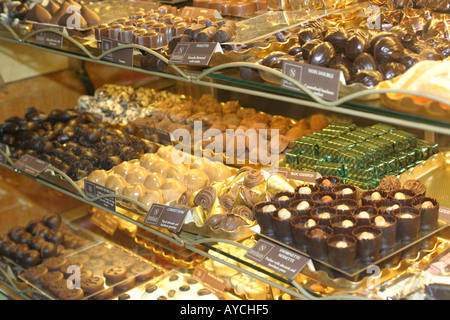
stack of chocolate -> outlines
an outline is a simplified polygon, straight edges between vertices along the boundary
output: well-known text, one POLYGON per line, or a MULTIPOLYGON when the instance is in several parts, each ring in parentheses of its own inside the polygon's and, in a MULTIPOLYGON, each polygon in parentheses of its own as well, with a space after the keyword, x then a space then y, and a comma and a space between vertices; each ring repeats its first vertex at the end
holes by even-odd
POLYGON ((415 135, 384 124, 377 124, 366 127, 359 127, 355 125, 333 123, 323 129, 302 137, 294 141, 294 149, 286 155, 286 163, 288 168, 294 170, 318 172, 323 175, 331 175, 339 177, 348 184, 352 184, 364 189, 370 189, 379 184, 382 178, 388 175, 397 175, 414 166, 438 152, 438 146, 419 139, 415 135))

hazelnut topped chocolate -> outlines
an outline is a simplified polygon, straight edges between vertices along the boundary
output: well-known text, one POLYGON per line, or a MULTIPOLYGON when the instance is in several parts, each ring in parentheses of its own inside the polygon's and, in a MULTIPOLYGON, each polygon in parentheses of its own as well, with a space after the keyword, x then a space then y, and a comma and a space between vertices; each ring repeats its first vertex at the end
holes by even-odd
POLYGON ((341 182, 340 178, 333 176, 324 176, 316 180, 316 183, 322 191, 329 191, 334 190, 332 189, 341 183, 341 182))

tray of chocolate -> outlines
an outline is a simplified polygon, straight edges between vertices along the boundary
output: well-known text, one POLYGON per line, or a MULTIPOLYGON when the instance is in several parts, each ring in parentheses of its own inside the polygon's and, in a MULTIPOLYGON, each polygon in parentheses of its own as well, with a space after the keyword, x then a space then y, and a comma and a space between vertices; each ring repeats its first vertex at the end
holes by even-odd
POLYGON ((163 272, 160 268, 124 249, 101 241, 97 241, 68 254, 46 258, 42 263, 25 270, 19 277, 34 287, 45 293, 50 300, 102 300, 111 299, 133 288, 158 276, 163 272))
POLYGON ((294 192, 278 192, 268 201, 257 202, 254 207, 253 212, 260 228, 260 235, 286 246, 311 258, 317 270, 327 270, 334 275, 353 280, 366 273, 367 268, 372 265, 378 265, 382 267, 400 255, 411 254, 418 248, 433 247, 436 234, 448 227, 446 222, 439 220, 439 201, 429 196, 423 183, 417 180, 408 180, 401 184, 399 178, 387 175, 376 188, 363 191, 350 184, 343 184, 339 178, 331 176, 322 176, 313 183, 297 187, 294 192))
POLYGON ((126 295, 121 295, 114 299, 123 300, 204 300, 220 300, 223 294, 198 280, 190 274, 180 272, 175 270, 171 270, 148 282, 127 292, 126 295))
POLYGON ((87 6, 71 0, 67 0, 59 4, 53 1, 49 1, 45 7, 38 3, 35 3, 28 11, 22 23, 31 24, 34 30, 45 28, 62 27, 73 35, 70 31, 76 31, 82 34, 96 26, 102 23, 102 19, 92 10, 87 6))
MULTIPOLYGON (((350 27, 344 23, 327 18, 308 21, 296 29, 291 29, 288 38, 296 41, 284 50, 273 50, 261 56, 248 58, 249 62, 273 68, 275 73, 258 70, 259 76, 266 82, 279 85, 281 80, 276 71, 280 72, 283 61, 292 61, 341 70, 346 82, 340 86, 341 96, 363 90, 372 89, 377 89, 380 83, 397 78, 418 62, 424 60, 444 60, 449 54, 448 50, 449 46, 448 40, 445 36, 445 21, 438 17, 424 17, 423 14, 406 18, 400 23, 394 20, 394 14, 388 12, 383 23, 386 27, 382 30, 368 29, 363 20, 358 25, 350 27), (431 19, 432 27, 428 30, 424 24, 431 19)), ((286 34, 280 33, 276 36, 282 41, 286 41, 286 34)), ((365 99, 376 99, 380 96, 368 94, 365 99)), ((248 77, 253 74, 248 72, 241 75, 248 77)))
MULTIPOLYGON (((140 118, 131 122, 140 128, 149 127, 170 134, 173 143, 182 143, 185 151, 191 153, 191 145, 196 155, 198 150, 203 156, 212 160, 217 160, 230 166, 257 165, 268 165, 283 158, 293 147, 293 142, 300 137, 324 128, 329 124, 328 118, 321 114, 315 114, 308 118, 296 119, 259 112, 254 108, 241 106, 238 101, 231 101, 220 102, 210 94, 204 94, 198 99, 185 99, 179 102, 166 100, 158 105, 153 111, 150 117, 140 118)), ((146 136, 147 140, 152 140, 151 136, 146 136)))

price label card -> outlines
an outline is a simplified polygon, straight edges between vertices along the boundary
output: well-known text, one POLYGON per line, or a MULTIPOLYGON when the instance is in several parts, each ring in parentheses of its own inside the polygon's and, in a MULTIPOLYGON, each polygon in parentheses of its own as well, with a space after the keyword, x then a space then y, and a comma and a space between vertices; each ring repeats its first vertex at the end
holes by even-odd
MULTIPOLYGON (((282 70, 283 74, 288 76, 299 82, 319 97, 328 101, 334 101, 338 99, 339 95, 339 89, 341 80, 342 72, 339 70, 311 65, 310 64, 287 61, 283 61, 282 70)), ((282 87, 293 91, 302 92, 302 90, 287 80, 282 79, 281 85, 282 87)))
POLYGON ((24 154, 19 160, 14 163, 14 167, 22 172, 26 173, 35 177, 39 175, 41 173, 50 165, 49 163, 39 159, 27 154, 24 154))
POLYGON ((183 225, 187 215, 189 209, 182 208, 178 208, 157 204, 153 204, 150 209, 144 221, 144 223, 152 226, 161 227, 171 231, 179 232, 183 225))
POLYGON ((91 222, 111 236, 113 236, 118 227, 119 223, 112 215, 107 213, 108 212, 100 211, 95 211, 92 215, 90 219, 91 222))
POLYGON ((286 277, 291 280, 299 273, 308 262, 309 258, 282 246, 265 239, 260 239, 253 247, 248 250, 244 257, 249 259, 278 273, 286 277))
MULTIPOLYGON (((63 36, 49 31, 50 32, 41 32, 36 34, 35 39, 35 43, 41 45, 43 45, 49 47, 57 48, 61 49, 63 45, 63 36)), ((47 26, 41 26, 35 25, 36 28, 39 29, 50 28, 47 26)), ((63 30, 62 26, 61 28, 54 27, 52 28, 59 31, 63 31, 63 30)))
MULTIPOLYGON (((115 194, 115 191, 109 189, 97 184, 87 180, 85 180, 84 183, 84 189, 85 193, 89 198, 93 198, 97 197, 101 195, 110 194, 115 194)), ((93 202, 104 208, 115 212, 116 208, 116 198, 114 197, 104 197, 106 198, 101 198, 93 202)))
POLYGON ((273 173, 277 173, 282 175, 289 179, 297 180, 309 183, 315 183, 317 178, 318 179, 322 177, 319 173, 315 172, 299 171, 294 171, 282 168, 278 168, 273 171, 273 173))
POLYGON ((202 266, 200 265, 195 268, 193 273, 193 277, 215 289, 217 292, 221 293, 226 289, 227 285, 227 280, 224 279, 218 276, 214 273, 209 271, 202 266))
POLYGON ((169 62, 175 64, 179 65, 198 66, 208 66, 213 54, 216 52, 223 52, 219 43, 211 42, 212 43, 191 42, 189 43, 178 43, 174 50, 169 62))
POLYGON ((450 208, 443 207, 439 207, 439 219, 446 222, 446 223, 450 223, 450 208))
POLYGON ((6 145, 2 143, 0 143, 0 150, 4 151, 1 153, 0 154, 0 163, 6 163, 7 161, 5 155, 4 157, 3 153, 5 154, 6 154, 8 157, 10 153, 9 152, 9 147, 6 145))
MULTIPOLYGON (((133 48, 127 48, 121 50, 115 51, 103 57, 103 59, 110 61, 127 66, 132 67, 133 65, 133 48)), ((124 44, 118 41, 104 38, 101 38, 101 48, 103 53, 117 47, 124 45, 124 44)))
POLYGON ((222 18, 218 11, 214 9, 202 8, 199 7, 185 6, 181 12, 181 16, 185 18, 194 19, 200 16, 207 17, 207 18, 212 17, 216 17, 214 18, 220 19, 222 18))
POLYGON ((168 132, 144 125, 142 128, 145 140, 146 139, 150 139, 150 136, 156 133, 159 137, 161 140, 162 144, 168 145, 172 144, 171 136, 169 132, 168 132))

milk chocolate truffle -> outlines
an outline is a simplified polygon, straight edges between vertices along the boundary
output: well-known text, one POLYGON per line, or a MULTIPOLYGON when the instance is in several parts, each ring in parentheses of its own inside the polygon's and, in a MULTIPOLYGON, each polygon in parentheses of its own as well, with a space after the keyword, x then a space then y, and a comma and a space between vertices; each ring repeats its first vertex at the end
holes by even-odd
MULTIPOLYGON (((113 173, 115 173, 121 176, 126 179, 128 173, 136 169, 137 165, 131 162, 127 161, 123 161, 123 162, 113 167, 113 173)), ((145 168, 148 170, 148 168, 144 167, 145 168)))
POLYGON ((401 184, 399 179, 397 177, 389 175, 389 176, 384 177, 381 181, 378 187, 380 190, 388 192, 388 193, 394 190, 399 189, 401 188, 401 184))
POLYGON ((97 25, 101 23, 101 19, 94 11, 83 5, 80 10, 80 13, 86 21, 87 23, 87 27, 92 27, 97 25))
POLYGON ((351 235, 347 234, 334 234, 328 238, 327 243, 328 257, 332 265, 338 268, 345 269, 351 268, 354 264, 357 254, 357 241, 355 237, 351 235))
POLYGON ((272 223, 272 215, 276 213, 281 207, 279 203, 272 201, 267 202, 260 202, 256 204, 253 208, 254 213, 257 221, 261 229, 261 232, 269 236, 274 236, 274 231, 272 223))
POLYGON ((439 204, 437 200, 433 198, 427 197, 419 197, 414 200, 413 205, 416 208, 420 211, 421 221, 420 226, 421 224, 421 230, 433 230, 438 227, 439 213, 439 204))
POLYGON ((50 21, 52 17, 51 13, 49 12, 43 7, 40 4, 36 3, 28 12, 26 16, 26 20, 39 22, 42 23, 50 23, 50 21))
POLYGON ((185 184, 187 189, 188 189, 192 191, 197 191, 201 189, 206 187, 209 183, 210 181, 208 175, 203 171, 199 169, 190 169, 185 173, 183 181, 185 184))
POLYGON ((117 194, 121 194, 123 190, 128 184, 126 180, 121 176, 117 174, 114 173, 109 175, 109 176, 105 182, 105 187, 116 192, 117 194))
POLYGON ((306 251, 307 244, 305 235, 308 230, 312 228, 317 226, 319 223, 318 219, 314 218, 309 215, 299 215, 290 220, 291 229, 294 245, 303 251, 306 251))
POLYGON ((144 167, 138 166, 135 168, 127 174, 125 179, 128 184, 133 184, 139 182, 143 183, 148 175, 149 175, 149 172, 144 167))
POLYGON ((411 241, 417 238, 419 234, 420 228, 420 220, 421 222, 420 212, 417 208, 411 207, 401 207, 396 214, 397 222, 397 235, 399 240, 404 241, 411 241))
POLYGON ((381 250, 382 242, 382 230, 377 227, 373 226, 361 226, 353 230, 353 236, 355 236, 357 240, 357 253, 359 258, 364 261, 372 261, 376 259, 379 255, 381 250))
POLYGON ((328 258, 328 248, 327 241, 329 237, 333 235, 333 231, 330 227, 321 225, 323 226, 317 226, 308 230, 305 235, 306 235, 307 247, 307 252, 312 258, 319 259, 324 259, 328 258))
POLYGON ((149 190, 155 190, 160 189, 162 185, 166 182, 166 178, 161 174, 159 173, 149 173, 149 174, 145 179, 143 183, 144 186, 149 190))
POLYGON ((419 197, 424 197, 426 193, 426 186, 420 181, 419 180, 411 179, 412 180, 408 180, 403 183, 402 189, 407 189, 413 191, 416 196, 419 197))
POLYGON ((99 185, 104 186, 109 175, 107 171, 102 169, 97 169, 88 175, 86 179, 91 182, 95 183, 99 185))

